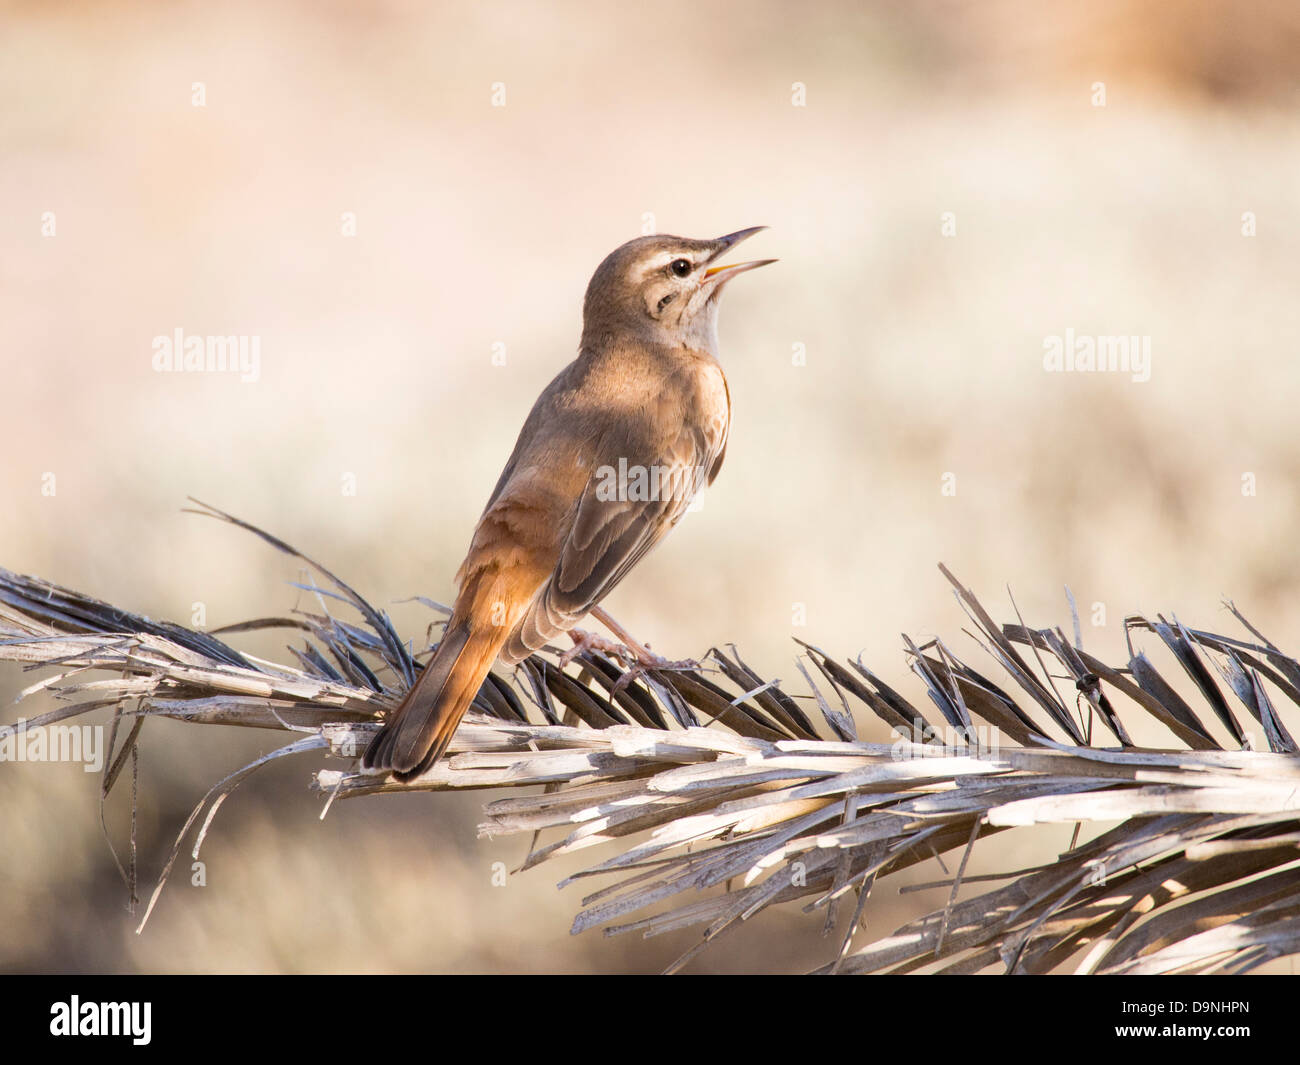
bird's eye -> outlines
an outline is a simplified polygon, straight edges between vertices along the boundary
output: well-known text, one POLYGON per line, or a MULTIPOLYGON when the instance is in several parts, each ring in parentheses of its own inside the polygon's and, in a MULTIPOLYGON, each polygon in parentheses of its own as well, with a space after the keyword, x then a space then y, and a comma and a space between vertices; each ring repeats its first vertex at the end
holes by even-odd
POLYGON ((675 293, 670 293, 659 299, 657 306, 657 310, 661 312, 675 297, 675 293))
POLYGON ((678 277, 685 277, 692 271, 692 265, 689 260, 683 259, 677 259, 670 264, 671 271, 678 277))

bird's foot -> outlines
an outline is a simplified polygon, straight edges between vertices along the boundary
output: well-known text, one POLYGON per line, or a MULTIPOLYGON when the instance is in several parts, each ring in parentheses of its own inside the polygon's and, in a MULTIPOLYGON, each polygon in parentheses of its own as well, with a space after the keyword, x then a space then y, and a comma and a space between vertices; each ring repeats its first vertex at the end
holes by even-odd
POLYGON ((615 695, 640 678, 653 671, 688 671, 702 668, 701 663, 693 659, 679 660, 670 660, 653 653, 648 646, 638 644, 631 649, 633 659, 630 667, 619 677, 611 691, 611 695, 615 695))
POLYGON ((651 662, 636 662, 619 677, 611 690, 611 695, 615 695, 642 677, 653 671, 687 671, 701 668, 701 664, 694 660, 668 660, 656 655, 650 655, 651 662))
POLYGON ((634 649, 635 666, 642 670, 680 671, 693 670, 702 668, 701 663, 693 659, 671 660, 650 652, 648 645, 643 648, 634 649))
POLYGON ((568 634, 574 645, 561 655, 559 661, 559 669, 565 669, 573 659, 584 652, 599 652, 630 661, 635 659, 634 653, 621 642, 609 639, 587 631, 576 628, 569 630, 568 634))
POLYGON ((684 671, 702 668, 700 663, 694 659, 678 660, 669 660, 652 652, 649 647, 634 640, 612 640, 587 631, 575 628, 567 632, 574 645, 560 656, 559 666, 562 670, 579 655, 585 652, 601 652, 626 663, 629 667, 620 677, 614 688, 615 693, 626 687, 636 679, 650 671, 684 671))

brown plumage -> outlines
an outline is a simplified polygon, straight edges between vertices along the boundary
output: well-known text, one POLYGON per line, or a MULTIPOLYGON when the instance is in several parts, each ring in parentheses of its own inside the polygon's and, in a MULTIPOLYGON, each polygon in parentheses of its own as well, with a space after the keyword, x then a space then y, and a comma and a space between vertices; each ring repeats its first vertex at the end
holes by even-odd
POLYGON ((408 694, 363 755, 362 766, 407 780, 424 773, 440 757, 495 660, 514 665, 555 637, 572 629, 681 518, 696 491, 716 476, 725 452, 731 410, 726 381, 717 359, 717 296, 729 278, 773 260, 718 267, 711 263, 762 226, 712 240, 692 240, 669 236, 642 237, 620 246, 599 265, 585 294, 583 334, 578 357, 560 372, 536 401, 485 509, 457 577, 460 591, 440 645, 408 694))

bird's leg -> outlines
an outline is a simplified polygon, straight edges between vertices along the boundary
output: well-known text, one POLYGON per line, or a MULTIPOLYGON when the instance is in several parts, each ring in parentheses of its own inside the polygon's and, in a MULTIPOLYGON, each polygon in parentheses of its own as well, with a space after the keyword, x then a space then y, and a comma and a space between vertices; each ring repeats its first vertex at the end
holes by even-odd
POLYGON ((586 651, 600 651, 627 663, 629 667, 620 676, 612 690, 615 695, 649 670, 673 670, 682 671, 702 668, 696 660, 669 660, 655 654, 645 645, 638 641, 603 609, 596 607, 589 612, 619 638, 613 640, 576 628, 567 632, 574 645, 559 658, 559 668, 563 669, 577 656, 586 651))
POLYGON ((573 628, 566 633, 573 642, 573 646, 561 655, 559 661, 559 668, 563 669, 579 654, 589 651, 599 651, 620 658, 633 658, 633 653, 621 643, 581 629, 573 628))
POLYGON ((640 672, 646 669, 674 670, 700 669, 700 663, 694 660, 671 661, 653 653, 648 647, 637 640, 602 608, 597 606, 591 609, 590 614, 602 623, 622 641, 622 645, 632 656, 640 672))

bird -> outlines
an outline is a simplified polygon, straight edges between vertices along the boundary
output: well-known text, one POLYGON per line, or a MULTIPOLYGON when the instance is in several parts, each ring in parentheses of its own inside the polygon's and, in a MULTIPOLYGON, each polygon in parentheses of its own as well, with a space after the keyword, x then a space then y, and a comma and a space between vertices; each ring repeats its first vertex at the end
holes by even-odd
POLYGON ((459 593, 433 656, 362 755, 362 770, 409 781, 425 774, 445 752, 458 725, 494 664, 515 665, 562 633, 575 637, 576 627, 599 603, 682 518, 696 492, 716 478, 726 452, 731 416, 728 385, 718 357, 717 317, 720 292, 733 277, 778 260, 766 259, 721 266, 719 258, 767 226, 755 226, 709 240, 658 234, 642 236, 620 245, 598 265, 586 289, 578 356, 560 371, 536 400, 476 527, 456 580, 459 593))

